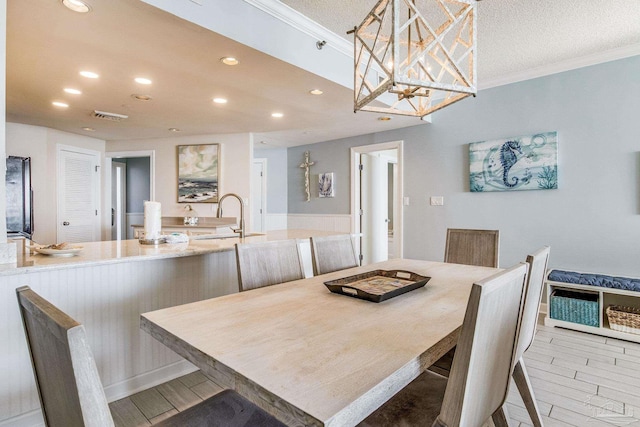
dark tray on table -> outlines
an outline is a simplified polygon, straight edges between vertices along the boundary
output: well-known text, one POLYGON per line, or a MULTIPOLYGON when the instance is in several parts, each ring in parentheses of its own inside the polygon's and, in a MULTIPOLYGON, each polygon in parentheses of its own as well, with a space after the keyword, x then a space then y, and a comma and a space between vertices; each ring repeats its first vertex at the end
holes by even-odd
POLYGON ((374 302, 381 302, 424 286, 430 279, 430 277, 422 276, 412 272, 401 270, 376 270, 339 279, 323 282, 331 292, 337 293, 374 302))

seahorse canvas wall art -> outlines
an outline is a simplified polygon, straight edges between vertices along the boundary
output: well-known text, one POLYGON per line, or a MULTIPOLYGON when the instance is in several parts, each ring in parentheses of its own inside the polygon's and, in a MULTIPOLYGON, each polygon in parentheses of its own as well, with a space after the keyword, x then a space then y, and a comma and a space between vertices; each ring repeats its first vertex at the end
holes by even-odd
POLYGON ((533 135, 470 143, 469 148, 470 172, 470 192, 510 191, 519 190, 546 190, 558 188, 558 177, 557 132, 548 132, 533 135))

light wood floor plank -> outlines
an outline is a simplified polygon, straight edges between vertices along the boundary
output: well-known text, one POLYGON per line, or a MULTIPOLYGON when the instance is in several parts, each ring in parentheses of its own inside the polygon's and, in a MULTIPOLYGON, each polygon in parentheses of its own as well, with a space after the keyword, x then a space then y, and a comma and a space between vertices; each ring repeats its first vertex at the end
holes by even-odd
POLYGON ((625 368, 637 370, 640 370, 640 363, 637 363, 625 360, 620 359, 616 359, 616 366, 619 366, 625 368))
MULTIPOLYGON (((594 375, 597 372, 602 372, 604 376, 611 377, 612 373, 622 381, 629 382, 639 383, 638 379, 640 379, 640 370, 625 367, 619 364, 617 359, 616 361, 616 365, 612 365, 604 364, 601 362, 593 360, 589 360, 587 365, 590 367, 596 368, 597 371, 593 371, 594 375)), ((640 368, 640 364, 634 364, 636 365, 640 368)))
POLYGON ((178 379, 187 387, 191 388, 208 380, 206 376, 199 370, 192 373, 183 376, 178 379))
POLYGON ((223 389, 222 387, 209 380, 204 382, 196 385, 191 388, 192 391, 197 394, 200 398, 204 400, 222 391, 223 389))
MULTIPOLYGON (((533 349, 529 349, 524 355, 525 362, 529 361, 530 360, 534 360, 539 361, 545 363, 551 363, 553 359, 553 356, 545 354, 538 353, 533 349)), ((586 363, 586 358, 585 360, 585 365, 586 363)))
MULTIPOLYGON (((510 388, 507 400, 508 403, 523 409, 525 409, 524 404, 520 395, 514 383, 510 388)), ((538 404, 541 415, 548 416, 551 410, 552 406, 551 404, 542 401, 536 397, 536 400, 538 404)), ((532 422, 527 416, 526 422, 532 422)), ((534 392, 535 395, 535 389, 534 392)))
MULTIPOLYGON (((549 387, 553 387, 556 389, 560 389, 564 390, 562 394, 570 393, 574 391, 580 391, 579 395, 581 396, 585 393, 590 394, 597 394, 597 385, 577 379, 569 378, 534 368, 529 368, 528 372, 532 382, 539 384, 545 383, 549 387)), ((554 389, 549 390, 547 387, 546 390, 554 391, 554 389)))
POLYGON ((203 398, 201 398, 189 388, 183 384, 180 379, 174 379, 174 380, 167 382, 156 387, 158 391, 171 405, 179 411, 183 411, 197 403, 201 402, 203 398))
POLYGON ((578 337, 580 339, 586 341, 598 342, 605 343, 607 338, 602 336, 587 333, 566 329, 555 327, 549 327, 542 325, 538 325, 538 331, 543 333, 548 332, 558 336, 578 337))
POLYGON ((578 348, 588 348, 589 351, 594 350, 602 350, 606 356, 611 354, 609 353, 624 353, 624 347, 612 346, 608 344, 600 342, 582 340, 578 337, 570 336, 557 336, 551 339, 551 343, 565 346, 569 346, 574 345, 578 348))
MULTIPOLYGON (((608 387, 600 385, 598 389, 598 395, 603 397, 622 402, 628 405, 636 407, 640 407, 640 396, 638 396, 608 387)), ((640 411, 635 414, 640 418, 640 411)))
POLYGON ((591 415, 584 415, 573 412, 557 406, 553 407, 550 418, 564 422, 577 427, 610 427, 615 425, 607 422, 600 418, 597 418, 597 413, 595 412, 591 415))
MULTIPOLYGON (((528 352, 532 352, 549 356, 553 358, 560 358, 585 364, 587 363, 587 359, 584 354, 584 352, 575 351, 562 347, 555 346, 551 344, 547 343, 538 343, 534 341, 528 352)), ((615 360, 616 359, 610 358, 612 365, 615 360)), ((603 360, 607 361, 608 359, 603 360)))
POLYGON ((170 410, 153 418, 149 420, 151 424, 155 424, 168 418, 178 413, 179 411, 174 408, 170 410))
POLYGON ((597 384, 600 386, 604 386, 632 394, 636 396, 640 396, 640 388, 638 384, 634 385, 618 381, 614 379, 597 376, 589 373, 578 372, 575 378, 592 384, 597 384))
POLYGON ((534 360, 525 360, 525 364, 526 368, 533 368, 569 378, 575 378, 576 371, 577 370, 561 366, 555 365, 551 362, 552 363, 547 363, 541 362, 534 360))
POLYGON ((155 388, 131 395, 130 398, 147 419, 151 419, 174 408, 155 388))
POLYGON ((613 346, 627 348, 636 349, 640 350, 640 343, 637 343, 618 339, 612 338, 607 338, 606 341, 607 344, 613 346))
POLYGON ((132 401, 129 397, 113 402, 109 404, 110 410, 116 427, 142 427, 152 425, 132 401))

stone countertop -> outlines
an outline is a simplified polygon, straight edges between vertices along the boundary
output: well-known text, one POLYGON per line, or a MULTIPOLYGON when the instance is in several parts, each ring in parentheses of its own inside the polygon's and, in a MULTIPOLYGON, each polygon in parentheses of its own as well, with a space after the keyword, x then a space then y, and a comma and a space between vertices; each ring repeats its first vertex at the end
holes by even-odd
POLYGON ((181 257, 229 251, 233 251, 236 243, 249 243, 293 239, 305 239, 311 237, 332 235, 345 233, 310 230, 278 230, 259 235, 252 235, 241 239, 237 237, 231 237, 220 239, 191 240, 187 243, 151 245, 142 245, 136 240, 105 241, 99 242, 73 243, 73 246, 83 248, 78 254, 68 257, 52 256, 35 253, 29 247, 29 241, 24 239, 16 240, 18 260, 15 265, 5 265, 0 267, 0 276, 6 275, 23 274, 36 271, 51 270, 90 266, 94 265, 181 257))

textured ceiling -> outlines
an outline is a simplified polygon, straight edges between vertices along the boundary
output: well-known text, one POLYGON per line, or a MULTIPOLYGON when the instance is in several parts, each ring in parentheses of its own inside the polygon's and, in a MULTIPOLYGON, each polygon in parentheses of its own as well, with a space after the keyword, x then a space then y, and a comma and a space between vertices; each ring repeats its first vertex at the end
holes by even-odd
MULTIPOLYGON (((478 3, 478 79, 480 88, 495 79, 503 79, 506 75, 524 72, 531 69, 616 49, 640 44, 640 0, 485 0, 478 3)), ((280 1, 343 37, 352 40, 346 32, 360 23, 378 0, 282 0, 280 1)))
MULTIPOLYGON (((120 140, 177 136, 168 132, 171 127, 182 129, 181 135, 203 135, 252 132, 273 145, 288 146, 324 141, 420 124, 416 118, 396 117, 387 122, 378 121, 376 113, 352 113, 352 93, 349 89, 136 0, 89 0, 94 10, 90 14, 80 15, 63 8, 59 0, 7 0, 7 121, 43 126, 106 140, 120 140), (129 115, 129 119, 120 123, 100 121, 89 116, 94 109, 129 115), (99 81, 82 80, 77 73, 82 68, 97 69, 102 76, 99 81), (229 54, 241 57, 241 64, 233 69, 221 65, 218 59, 229 54), (154 85, 140 88, 131 81, 140 74, 152 77, 154 85), (84 94, 75 97, 64 94, 61 89, 69 86, 78 87, 84 94), (69 102, 71 108, 63 111, 50 106, 55 99, 69 102), (211 99, 217 96, 230 98, 226 106, 213 105, 211 99), (131 98, 136 93, 150 95, 154 100, 145 103, 131 98), (307 91, 320 86, 326 92, 320 97, 312 97, 307 91), (283 119, 275 120, 269 115, 278 109, 286 112, 283 119), (85 125, 96 129, 91 133, 81 130, 85 125)), ((640 0, 484 0, 478 4, 478 86, 482 88, 543 74, 538 69, 619 50, 640 52, 640 0)), ((376 0, 282 0, 287 5, 346 39, 346 31, 360 23, 376 0)), ((242 0, 214 0, 238 3, 242 0)), ((590 64, 589 59, 577 65, 590 64)))

